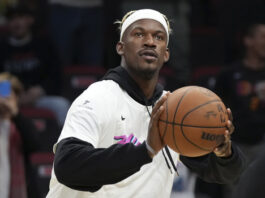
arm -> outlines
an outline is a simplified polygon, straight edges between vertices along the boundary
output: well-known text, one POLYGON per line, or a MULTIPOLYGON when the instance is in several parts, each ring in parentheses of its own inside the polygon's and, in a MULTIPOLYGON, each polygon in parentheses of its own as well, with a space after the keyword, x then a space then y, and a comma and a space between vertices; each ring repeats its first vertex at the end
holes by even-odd
POLYGON ((59 182, 73 189, 93 192, 99 190, 103 185, 116 183, 126 178, 140 170, 141 166, 152 161, 148 153, 144 142, 142 145, 136 146, 130 143, 122 145, 118 144, 114 144, 108 148, 94 148, 90 143, 74 138, 67 138, 60 141, 60 142, 57 146, 54 163, 54 171, 59 182))
POLYGON ((223 157, 218 157, 213 153, 211 153, 205 156, 192 158, 188 157, 180 156, 180 160, 192 171, 196 173, 199 177, 205 181, 210 182, 221 183, 219 184, 231 183, 237 180, 239 176, 243 171, 245 168, 245 160, 244 156, 240 150, 233 144, 232 145, 232 154, 231 156, 222 158, 223 157))

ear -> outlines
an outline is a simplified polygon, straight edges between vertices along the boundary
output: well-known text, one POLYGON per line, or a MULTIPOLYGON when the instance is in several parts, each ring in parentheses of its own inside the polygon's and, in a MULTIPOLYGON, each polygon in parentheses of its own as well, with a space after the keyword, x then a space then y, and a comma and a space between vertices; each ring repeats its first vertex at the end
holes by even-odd
POLYGON ((116 45, 116 50, 117 52, 121 57, 124 53, 124 43, 121 41, 119 41, 116 45))
POLYGON ((169 60, 170 54, 169 48, 167 48, 164 55, 164 62, 167 62, 169 60))

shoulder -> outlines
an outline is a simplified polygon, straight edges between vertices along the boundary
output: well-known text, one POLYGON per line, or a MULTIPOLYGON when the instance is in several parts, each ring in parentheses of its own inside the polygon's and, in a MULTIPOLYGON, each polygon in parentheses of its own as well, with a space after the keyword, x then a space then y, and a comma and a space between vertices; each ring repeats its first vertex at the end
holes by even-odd
POLYGON ((111 80, 104 80, 92 84, 78 97, 77 97, 72 106, 76 107, 77 106, 83 106, 83 105, 88 103, 93 106, 93 108, 99 109, 97 108, 99 108, 105 111, 107 110, 107 108, 111 107, 111 109, 115 108, 120 100, 123 91, 122 90, 119 86, 118 84, 111 80))
POLYGON ((104 98, 107 97, 109 98, 111 96, 117 96, 117 94, 121 94, 122 92, 122 90, 119 85, 115 82, 111 80, 103 80, 92 84, 83 92, 84 95, 89 96, 100 96, 104 98))

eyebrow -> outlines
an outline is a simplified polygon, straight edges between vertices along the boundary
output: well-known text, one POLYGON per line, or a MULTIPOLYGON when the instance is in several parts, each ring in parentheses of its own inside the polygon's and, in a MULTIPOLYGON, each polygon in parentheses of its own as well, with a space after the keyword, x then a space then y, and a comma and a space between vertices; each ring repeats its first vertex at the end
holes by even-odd
MULTIPOLYGON (((138 30, 145 31, 145 29, 139 26, 137 26, 133 28, 132 31, 138 30)), ((162 30, 156 30, 155 33, 161 33, 166 34, 166 32, 162 30)))

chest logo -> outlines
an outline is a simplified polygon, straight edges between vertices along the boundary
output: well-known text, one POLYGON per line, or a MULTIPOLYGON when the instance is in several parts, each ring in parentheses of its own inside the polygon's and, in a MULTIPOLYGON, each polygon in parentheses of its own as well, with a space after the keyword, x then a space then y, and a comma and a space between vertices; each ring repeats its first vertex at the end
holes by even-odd
POLYGON ((125 135, 118 136, 114 136, 114 139, 118 141, 117 143, 119 144, 123 144, 132 143, 137 146, 141 144, 141 143, 135 135, 131 134, 129 136, 125 135))

